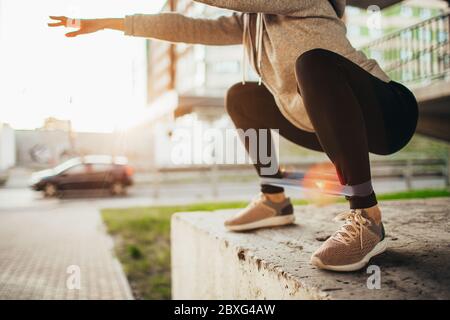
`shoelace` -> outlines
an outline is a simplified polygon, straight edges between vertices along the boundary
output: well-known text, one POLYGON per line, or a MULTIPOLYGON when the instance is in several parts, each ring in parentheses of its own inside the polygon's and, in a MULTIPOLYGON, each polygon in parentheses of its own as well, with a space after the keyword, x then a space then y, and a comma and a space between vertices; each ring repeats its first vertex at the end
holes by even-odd
POLYGON ((351 211, 347 211, 339 214, 334 218, 335 221, 339 221, 346 220, 345 224, 334 234, 333 239, 337 241, 347 245, 359 235, 360 239, 360 245, 363 250, 363 230, 367 224, 371 223, 370 221, 362 216, 362 210, 357 209, 355 210, 352 209, 351 211))
POLYGON ((255 206, 261 201, 265 200, 265 197, 263 193, 259 193, 259 194, 255 196, 249 204, 249 208, 251 208, 255 206))

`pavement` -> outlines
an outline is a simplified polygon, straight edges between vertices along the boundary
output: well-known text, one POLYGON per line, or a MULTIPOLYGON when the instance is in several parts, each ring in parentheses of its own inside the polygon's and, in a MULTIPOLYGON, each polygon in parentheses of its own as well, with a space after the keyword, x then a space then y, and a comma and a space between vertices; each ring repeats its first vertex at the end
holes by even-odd
POLYGON ((132 299, 133 297, 125 275, 119 262, 114 255, 112 238, 107 234, 100 216, 100 209, 104 206, 114 206, 114 198, 94 198, 76 197, 66 201, 59 199, 46 199, 40 194, 24 188, 13 188, 0 188, 0 299, 132 299))
POLYGON ((450 299, 450 197, 418 200, 386 201, 381 204, 389 247, 387 251, 371 260, 370 267, 357 272, 341 273, 319 270, 310 264, 310 255, 340 226, 331 220, 336 213, 347 209, 346 204, 335 204, 323 207, 301 206, 296 208, 296 225, 241 233, 228 232, 223 226, 223 221, 231 215, 235 214, 237 210, 226 210, 213 212, 177 213, 172 219, 172 274, 174 299, 368 299, 450 299))
MULTIPOLYGON (((233 183, 221 183, 218 198, 211 195, 209 184, 162 184, 157 198, 151 185, 140 184, 131 189, 126 197, 110 197, 106 192, 94 191, 65 194, 63 198, 49 199, 43 198, 41 194, 30 190, 26 187, 30 172, 18 170, 5 187, 0 188, 0 299, 131 299, 132 295, 124 273, 113 251, 113 241, 106 231, 99 213, 102 208, 109 208, 189 203, 203 201, 248 200, 258 192, 258 186, 253 182, 237 184, 233 183)), ((443 181, 418 181, 416 187, 420 184, 439 185, 443 181)), ((404 182, 390 182, 390 188, 404 188, 404 182)), ((290 194, 295 197, 295 191, 290 194)))
POLYGON ((126 278, 119 262, 114 255, 112 239, 106 233, 98 210, 90 205, 81 203, 68 207, 62 207, 49 204, 45 206, 4 210, 0 210, 0 299, 132 299, 131 291, 126 278))

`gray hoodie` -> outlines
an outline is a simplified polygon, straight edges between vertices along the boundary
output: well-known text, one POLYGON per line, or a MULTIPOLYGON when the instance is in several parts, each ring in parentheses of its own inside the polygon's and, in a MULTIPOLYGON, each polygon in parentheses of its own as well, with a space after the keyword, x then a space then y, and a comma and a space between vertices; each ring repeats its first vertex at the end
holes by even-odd
MULTIPOLYGON (((345 57, 378 78, 386 82, 391 79, 384 73, 375 60, 369 59, 361 52, 352 47, 346 36, 346 28, 341 18, 345 9, 345 0, 195 0, 206 4, 235 11, 231 16, 224 16, 214 19, 190 18, 177 13, 139 14, 125 17, 125 34, 152 38, 169 41, 210 45, 223 45, 244 44, 244 53, 268 90, 273 94, 282 114, 291 122, 299 128, 314 133, 314 129, 304 107, 301 97, 298 93, 294 67, 297 58, 303 53, 312 49, 321 48, 335 52, 345 57)), ((245 73, 242 81, 245 83, 245 73)))

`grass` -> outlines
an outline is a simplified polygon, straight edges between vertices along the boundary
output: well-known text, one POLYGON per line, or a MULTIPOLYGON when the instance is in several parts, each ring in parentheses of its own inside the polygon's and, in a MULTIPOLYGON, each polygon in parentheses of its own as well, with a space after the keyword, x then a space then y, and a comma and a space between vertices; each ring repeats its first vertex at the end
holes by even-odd
MULTIPOLYGON (((171 299, 170 287, 170 220, 173 213, 181 211, 208 211, 244 207, 246 202, 223 202, 219 203, 200 203, 187 205, 143 207, 120 209, 102 209, 102 216, 109 233, 113 235, 116 241, 115 250, 131 285, 135 299, 171 299)), ((379 200, 392 200, 417 198, 450 197, 450 192, 446 189, 427 189, 413 191, 382 194, 377 196, 379 200)), ((303 205, 308 202, 304 200, 295 200, 295 205, 303 205)))
POLYGON ((122 209, 102 209, 102 216, 109 233, 113 235, 116 241, 115 251, 122 264, 132 288, 134 296, 139 299, 170 299, 170 218, 173 213, 181 211, 207 211, 243 207, 245 202, 229 202, 225 203, 201 203, 189 205, 170 206, 141 207, 122 209))
POLYGON ((391 200, 412 199, 430 198, 437 197, 450 197, 450 191, 447 189, 424 189, 422 190, 416 190, 404 192, 387 193, 385 194, 377 195, 378 200, 391 200))

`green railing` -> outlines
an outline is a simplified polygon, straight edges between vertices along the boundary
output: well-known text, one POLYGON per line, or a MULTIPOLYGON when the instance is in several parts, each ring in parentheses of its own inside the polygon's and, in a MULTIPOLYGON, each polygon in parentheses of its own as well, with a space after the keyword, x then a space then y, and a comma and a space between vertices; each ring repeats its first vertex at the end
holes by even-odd
POLYGON ((419 85, 429 83, 438 80, 450 79, 450 44, 449 40, 450 28, 450 21, 449 17, 450 13, 447 13, 434 17, 412 26, 398 31, 371 42, 361 49, 371 58, 376 59, 393 80, 412 85, 419 85))

